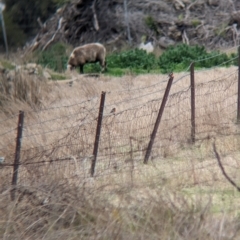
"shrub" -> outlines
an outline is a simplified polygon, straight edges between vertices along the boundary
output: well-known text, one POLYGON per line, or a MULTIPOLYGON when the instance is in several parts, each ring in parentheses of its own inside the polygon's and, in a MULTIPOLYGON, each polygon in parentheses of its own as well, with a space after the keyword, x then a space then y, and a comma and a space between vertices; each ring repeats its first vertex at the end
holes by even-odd
POLYGON ((66 49, 68 48, 65 44, 61 43, 57 43, 53 45, 48 49, 42 52, 37 52, 37 63, 43 65, 41 66, 47 67, 55 71, 62 72, 66 69, 68 58, 68 54, 67 56, 66 49))
POLYGON ((231 53, 230 55, 230 59, 232 59, 232 65, 238 66, 239 65, 238 60, 239 62, 238 54, 236 53, 231 53))
POLYGON ((179 44, 181 45, 173 46, 169 47, 158 59, 158 63, 161 69, 162 73, 165 73, 173 71, 182 71, 186 70, 189 66, 191 62, 195 61, 195 67, 198 68, 208 68, 219 65, 224 66, 228 66, 232 64, 232 62, 228 60, 232 60, 234 56, 233 56, 228 57, 226 53, 220 53, 217 51, 215 51, 208 53, 203 46, 191 46, 184 44, 179 44))
POLYGON ((43 99, 46 98, 51 88, 51 86, 47 83, 46 79, 42 78, 41 76, 35 75, 29 75, 23 72, 14 71, 11 75, 11 82, 7 74, 2 74, 0 81, 0 111, 9 111, 9 104, 15 102, 19 102, 26 103, 30 106, 34 108, 41 107, 43 99))
POLYGON ((155 57, 153 53, 148 54, 145 50, 139 49, 135 49, 133 50, 125 51, 120 53, 116 53, 111 55, 107 57, 107 63, 109 68, 120 68, 141 69, 148 70, 153 69, 157 67, 157 62, 155 57))
MULTIPOLYGON (((84 67, 84 73, 100 73, 101 71, 101 67, 99 63, 93 63, 89 64, 85 64, 84 67)), ((79 69, 80 68, 76 69, 79 70, 79 69)))

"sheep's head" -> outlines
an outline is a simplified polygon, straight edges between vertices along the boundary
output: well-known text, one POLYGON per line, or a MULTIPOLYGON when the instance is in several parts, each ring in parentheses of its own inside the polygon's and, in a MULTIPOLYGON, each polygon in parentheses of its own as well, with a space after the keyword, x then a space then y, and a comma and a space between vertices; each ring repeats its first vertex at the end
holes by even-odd
POLYGON ((67 70, 71 71, 71 69, 72 71, 74 67, 72 65, 68 64, 67 66, 67 70))
POLYGON ((76 65, 77 61, 75 55, 75 54, 76 53, 72 52, 69 58, 67 65, 67 70, 72 70, 76 67, 77 63, 76 65))

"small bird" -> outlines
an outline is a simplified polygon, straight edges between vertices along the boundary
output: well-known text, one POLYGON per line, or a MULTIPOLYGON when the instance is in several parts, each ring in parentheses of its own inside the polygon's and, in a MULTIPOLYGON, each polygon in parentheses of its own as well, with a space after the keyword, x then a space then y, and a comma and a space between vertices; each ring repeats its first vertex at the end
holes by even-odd
POLYGON ((110 113, 114 113, 115 115, 116 111, 116 108, 113 108, 110 112, 110 113))

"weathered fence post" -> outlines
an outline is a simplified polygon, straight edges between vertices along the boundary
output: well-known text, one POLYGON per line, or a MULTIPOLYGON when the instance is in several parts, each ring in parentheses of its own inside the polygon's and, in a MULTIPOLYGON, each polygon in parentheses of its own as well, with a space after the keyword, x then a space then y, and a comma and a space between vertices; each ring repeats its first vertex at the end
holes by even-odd
POLYGON ((194 70, 194 61, 193 63, 192 61, 190 70, 191 72, 190 76, 191 92, 191 142, 194 143, 195 143, 195 87, 194 70))
POLYGON ((167 100, 171 87, 173 80, 174 77, 172 73, 170 75, 169 73, 169 78, 167 86, 162 100, 161 107, 160 107, 158 115, 155 123, 154 128, 150 137, 150 139, 145 156, 144 160, 144 164, 147 164, 151 153, 152 148, 156 135, 161 119, 163 113, 167 100))
POLYGON ((237 107, 237 122, 239 125, 240 121, 240 47, 238 47, 238 92, 237 107))
POLYGON ((15 186, 17 185, 18 175, 19 166, 20 158, 21 145, 22 139, 22 134, 24 119, 24 113, 23 111, 19 111, 19 116, 17 132, 16 146, 15 157, 14 163, 13 170, 12 184, 13 188, 11 192, 11 196, 12 202, 15 198, 15 186))
POLYGON ((100 103, 98 119, 96 133, 94 147, 93 153, 93 157, 91 167, 91 176, 93 177, 95 171, 95 167, 97 158, 99 142, 100 138, 101 128, 103 115, 105 99, 106 92, 102 92, 101 96, 101 100, 100 103))

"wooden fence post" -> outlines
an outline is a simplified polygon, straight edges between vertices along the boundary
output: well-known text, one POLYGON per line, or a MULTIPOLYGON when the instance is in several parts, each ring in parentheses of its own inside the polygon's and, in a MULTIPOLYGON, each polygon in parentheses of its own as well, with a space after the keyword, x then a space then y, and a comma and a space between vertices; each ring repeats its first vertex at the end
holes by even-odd
POLYGON ((194 62, 192 62, 191 65, 191 70, 190 68, 191 73, 190 75, 191 77, 190 76, 191 92, 191 142, 194 143, 195 143, 195 87, 194 70, 194 62))
POLYGON ((16 146, 15 157, 13 169, 12 184, 13 188, 11 192, 11 196, 12 202, 15 198, 15 187, 17 184, 18 178, 18 174, 20 158, 21 146, 22 138, 22 134, 24 119, 24 112, 20 110, 19 115, 18 125, 17 132, 16 146))
POLYGON ((105 98, 106 92, 102 92, 101 96, 101 100, 100 103, 98 119, 96 133, 94 147, 93 153, 93 157, 91 167, 91 176, 93 177, 94 175, 96 162, 97 158, 98 150, 99 143, 101 130, 102 122, 104 108, 105 98))
POLYGON ((240 121, 240 45, 238 48, 238 92, 237 107, 237 122, 239 125, 240 121))
POLYGON ((158 129, 163 113, 167 100, 171 87, 173 80, 174 77, 172 73, 170 75, 169 73, 169 78, 167 86, 162 100, 161 107, 160 107, 158 115, 154 126, 147 149, 144 160, 144 164, 147 164, 151 153, 152 148, 156 135, 158 129))

